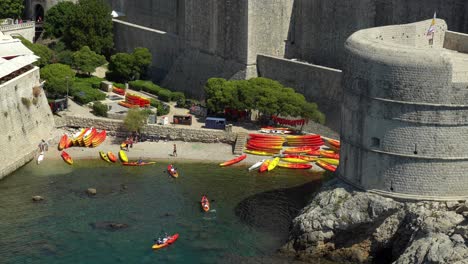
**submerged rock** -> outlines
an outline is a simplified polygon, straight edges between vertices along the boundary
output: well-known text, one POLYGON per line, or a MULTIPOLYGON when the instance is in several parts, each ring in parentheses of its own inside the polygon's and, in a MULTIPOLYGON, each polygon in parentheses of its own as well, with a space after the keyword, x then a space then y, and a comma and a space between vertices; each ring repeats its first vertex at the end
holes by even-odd
POLYGON ((464 201, 458 203, 450 202, 401 202, 374 194, 357 190, 337 180, 332 180, 322 189, 294 220, 289 240, 280 251, 284 253, 292 254, 303 259, 327 258, 342 263, 350 262, 365 263, 378 263, 393 263, 397 264, 416 263, 453 263, 468 259, 468 249, 465 242, 468 238, 468 222, 465 217, 466 211, 464 201))
POLYGON ((37 195, 35 196, 33 196, 32 199, 34 202, 42 201, 45 199, 41 196, 37 195))
POLYGON ((109 231, 115 231, 121 229, 128 228, 129 226, 129 225, 124 223, 120 223, 108 221, 104 221, 102 222, 90 223, 91 226, 95 229, 103 229, 109 231))
POLYGON ((87 192, 88 195, 96 195, 97 194, 97 190, 94 188, 88 188, 86 192, 87 192))

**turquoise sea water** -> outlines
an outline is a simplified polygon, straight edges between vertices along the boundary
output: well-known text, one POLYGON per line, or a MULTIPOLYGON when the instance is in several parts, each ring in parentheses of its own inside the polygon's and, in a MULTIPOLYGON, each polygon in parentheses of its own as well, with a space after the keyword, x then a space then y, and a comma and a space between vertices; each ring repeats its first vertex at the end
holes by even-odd
POLYGON ((177 179, 170 178, 165 171, 168 163, 160 161, 155 165, 140 167, 126 167, 104 163, 100 160, 78 161, 72 167, 60 160, 54 161, 47 160, 39 166, 33 163, 28 164, 0 182, 0 263, 247 263, 263 257, 280 258, 274 252, 286 241, 291 220, 321 185, 321 175, 301 170, 276 169, 267 173, 248 172, 245 166, 219 167, 215 164, 175 163, 181 177, 177 179), (158 251, 151 250, 154 238, 163 230, 170 234, 179 233, 180 237, 173 245, 158 251), (199 202, 202 194, 207 194, 212 201, 212 212, 202 213, 199 202), (109 222, 129 224, 127 228, 117 230, 107 229, 109 222), (30 198, 35 195, 42 195, 46 200, 35 204, 30 198), (97 189, 97 196, 89 197, 85 192, 90 187, 97 189))

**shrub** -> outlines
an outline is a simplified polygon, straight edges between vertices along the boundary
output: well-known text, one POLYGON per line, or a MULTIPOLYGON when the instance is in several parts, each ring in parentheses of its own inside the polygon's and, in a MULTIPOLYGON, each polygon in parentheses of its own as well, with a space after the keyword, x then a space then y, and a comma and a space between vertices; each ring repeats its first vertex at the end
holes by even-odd
POLYGON ((169 90, 165 89, 161 89, 159 92, 158 97, 160 100, 167 102, 171 101, 172 92, 169 90))
POLYGON ((97 101, 105 99, 105 94, 99 90, 91 87, 93 85, 92 84, 85 82, 75 82, 73 88, 71 89, 71 93, 74 98, 74 102, 75 101, 79 103, 84 104, 94 101, 97 101))
POLYGON ((181 101, 185 102, 185 97, 184 93, 180 92, 172 92, 171 96, 171 100, 174 101, 181 101))
POLYGON ((133 81, 129 82, 129 86, 134 90, 144 91, 150 93, 154 95, 158 95, 162 88, 150 81, 136 80, 137 81, 133 81))
POLYGON ((32 99, 32 103, 35 105, 39 104, 38 103, 38 99, 39 98, 35 97, 32 99))
POLYGON ((94 114, 98 116, 107 117, 108 107, 107 105, 102 103, 98 101, 97 101, 93 103, 93 108, 92 106, 93 112, 94 114))
POLYGON ((126 90, 124 89, 126 89, 126 85, 122 83, 118 83, 114 82, 113 85, 114 86, 118 88, 126 90))
POLYGON ((150 99, 150 105, 156 108, 157 108, 157 116, 167 115, 169 113, 170 109, 170 108, 168 105, 164 104, 158 100, 151 98, 150 99))

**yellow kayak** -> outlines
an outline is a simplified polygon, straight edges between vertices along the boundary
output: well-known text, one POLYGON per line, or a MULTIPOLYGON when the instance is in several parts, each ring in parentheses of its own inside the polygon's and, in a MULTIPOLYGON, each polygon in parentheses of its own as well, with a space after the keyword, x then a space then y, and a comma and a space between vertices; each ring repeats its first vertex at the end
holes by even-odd
POLYGON ((248 150, 247 149, 243 151, 246 153, 247 153, 255 155, 270 156, 271 156, 275 155, 275 153, 271 153, 262 151, 248 150))
POLYGON ((126 153, 122 150, 119 151, 119 156, 122 162, 128 162, 128 159, 126 153))
POLYGON ((298 158, 282 158, 280 159, 287 162, 298 163, 308 163, 308 161, 298 158))
POLYGON ((102 159, 110 163, 111 163, 111 162, 106 153, 102 151, 99 151, 99 153, 102 159))
POLYGON ((339 164, 339 159, 325 158, 319 158, 316 160, 319 160, 332 165, 338 166, 339 164))
POLYGON ((268 167, 268 171, 270 171, 274 169, 278 164, 280 160, 280 159, 281 158, 277 157, 275 158, 269 163, 268 167))

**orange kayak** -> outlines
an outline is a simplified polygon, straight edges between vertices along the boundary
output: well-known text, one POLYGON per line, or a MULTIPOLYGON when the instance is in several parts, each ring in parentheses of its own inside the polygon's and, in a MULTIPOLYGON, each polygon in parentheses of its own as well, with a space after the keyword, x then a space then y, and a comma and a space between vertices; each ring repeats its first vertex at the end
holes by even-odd
POLYGON ((318 160, 317 159, 316 164, 325 170, 333 172, 337 171, 336 170, 336 166, 329 164, 328 164, 325 162, 318 160))
POLYGON ((312 166, 311 164, 297 163, 287 163, 281 162, 276 166, 280 167, 292 169, 308 169, 312 168, 312 166))
POLYGON ((65 133, 61 138, 58 146, 58 150, 62 150, 66 148, 68 141, 68 137, 65 133))
POLYGON ((264 172, 268 170, 268 167, 270 163, 270 160, 268 159, 266 160, 265 161, 261 166, 260 165, 259 172, 264 172))
POLYGON ((115 155, 110 151, 108 152, 107 153, 107 157, 108 157, 110 161, 115 162, 116 162, 117 159, 115 155))
POLYGON ((71 165, 73 164, 73 161, 69 154, 67 152, 63 151, 61 154, 61 156, 65 162, 71 165))
POLYGON ((218 165, 220 166, 228 166, 239 162, 245 159, 247 156, 248 155, 244 154, 240 156, 225 162, 224 162, 220 164, 218 165))

